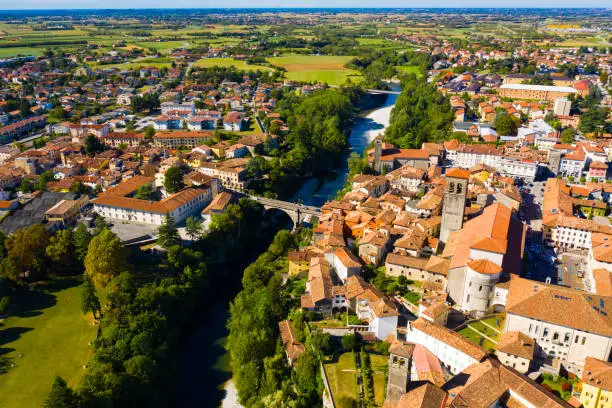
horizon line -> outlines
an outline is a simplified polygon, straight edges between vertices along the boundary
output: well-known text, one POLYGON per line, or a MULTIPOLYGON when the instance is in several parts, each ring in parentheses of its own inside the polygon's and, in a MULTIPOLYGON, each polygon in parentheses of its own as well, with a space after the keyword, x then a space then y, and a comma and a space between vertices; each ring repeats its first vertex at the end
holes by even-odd
POLYGON ((600 6, 584 6, 580 7, 564 6, 549 7, 545 6, 494 6, 486 7, 478 6, 452 7, 440 6, 418 7, 399 7, 395 6, 381 7, 343 7, 321 6, 302 6, 280 7, 269 6, 253 7, 226 7, 216 6, 214 7, 128 7, 98 8, 87 7, 56 8, 11 9, 0 9, 0 13, 9 11, 12 12, 25 11, 29 12, 36 11, 61 11, 82 10, 103 11, 126 10, 293 10, 297 9, 304 10, 422 10, 437 9, 460 10, 472 9, 481 10, 521 10, 540 9, 561 10, 565 9, 572 10, 596 9, 612 11, 612 8, 600 6))

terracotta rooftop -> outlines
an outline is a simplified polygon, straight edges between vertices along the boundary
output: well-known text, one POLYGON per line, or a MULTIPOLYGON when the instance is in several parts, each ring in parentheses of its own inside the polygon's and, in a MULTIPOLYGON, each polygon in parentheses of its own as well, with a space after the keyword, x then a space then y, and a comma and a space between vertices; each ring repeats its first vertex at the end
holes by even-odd
POLYGON ((532 338, 518 331, 513 332, 505 332, 500 335, 497 347, 497 351, 513 355, 530 360, 533 360, 535 345, 535 340, 532 338))
POLYGON ((513 275, 510 283, 505 312, 587 332, 598 334, 612 338, 612 297, 596 295, 577 290, 555 285, 548 285, 541 282, 531 281, 513 275), (569 309, 573 313, 566 313, 569 309))
POLYGON ((612 363, 604 361, 591 357, 586 357, 585 363, 581 379, 585 383, 600 389, 608 391, 612 391, 612 363))
POLYGON ((445 327, 429 322, 421 318, 420 318, 409 324, 411 327, 427 334, 432 337, 465 354, 477 361, 483 361, 488 355, 487 351, 471 342, 458 333, 445 327))
POLYGON ((458 178, 465 179, 469 179, 471 174, 469 170, 457 168, 453 168, 446 172, 445 176, 448 177, 458 178))

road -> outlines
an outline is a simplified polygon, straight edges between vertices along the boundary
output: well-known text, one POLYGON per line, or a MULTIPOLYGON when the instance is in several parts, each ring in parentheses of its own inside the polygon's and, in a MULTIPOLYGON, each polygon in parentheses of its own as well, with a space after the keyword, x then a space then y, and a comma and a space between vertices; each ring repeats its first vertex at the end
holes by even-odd
POLYGON ((541 232, 542 208, 544 190, 546 182, 546 180, 527 183, 523 186, 522 191, 523 204, 519 213, 520 219, 526 222, 527 228, 525 247, 525 256, 528 262, 528 266, 525 277, 535 280, 544 281, 548 278, 551 278, 551 282, 556 283, 558 274, 557 267, 552 261, 556 255, 552 248, 547 247, 542 243, 541 232), (529 189, 529 193, 525 192, 529 189))

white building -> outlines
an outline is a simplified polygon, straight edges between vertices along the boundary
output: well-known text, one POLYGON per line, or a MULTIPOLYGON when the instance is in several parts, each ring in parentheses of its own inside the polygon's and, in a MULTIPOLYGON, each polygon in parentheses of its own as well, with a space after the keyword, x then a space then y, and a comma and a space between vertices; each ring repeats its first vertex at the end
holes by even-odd
POLYGON ((353 275, 348 278, 345 285, 346 293, 346 297, 350 302, 351 307, 360 319, 367 322, 367 331, 373 333, 377 339, 382 340, 387 339, 389 335, 395 334, 398 322, 398 318, 400 314, 397 307, 393 301, 379 291, 372 284, 366 282, 360 277, 353 275))
POLYGON ((195 109, 195 104, 192 102, 179 103, 177 102, 161 102, 161 111, 162 115, 169 115, 173 113, 180 112, 184 111, 189 113, 189 116, 195 115, 196 110, 195 109))
POLYGON ((451 166, 460 168, 469 169, 479 164, 484 164, 493 167, 496 171, 505 176, 526 178, 531 179, 535 178, 538 172, 538 163, 505 157, 503 153, 503 149, 497 148, 491 145, 479 144, 481 145, 460 145, 456 150, 447 148, 447 158, 451 166))
POLYGON ((519 273, 521 268, 525 235, 525 225, 513 215, 512 210, 500 203, 496 203, 487 207, 481 215, 467 222, 461 230, 452 232, 441 257, 450 258, 447 289, 450 299, 464 312, 482 316, 496 306, 495 301, 496 286, 502 275, 506 276, 519 273))
POLYGON ((537 344, 536 353, 540 358, 548 360, 548 363, 557 368, 561 365, 570 372, 580 375, 587 357, 592 357, 608 361, 612 348, 612 297, 597 295, 564 287, 513 277, 510 283, 508 298, 506 305, 506 316, 504 332, 519 331, 528 336, 535 338, 537 344))
POLYGON ((554 103, 553 111, 555 115, 560 116, 569 116, 571 108, 571 101, 570 101, 565 97, 560 97, 562 98, 557 98, 554 103))
POLYGON ((198 214, 212 199, 213 189, 209 187, 202 189, 190 188, 183 190, 160 201, 141 200, 136 198, 127 197, 143 185, 153 183, 154 177, 135 176, 108 190, 92 201, 96 213, 108 219, 121 220, 130 222, 157 225, 161 225, 167 213, 174 218, 175 222, 179 223, 191 215, 198 214))
POLYGON ((406 341, 424 346, 438 358, 444 367, 448 369, 451 373, 456 375, 471 365, 484 361, 487 357, 487 351, 471 342, 456 332, 447 328, 427 321, 421 318, 409 323, 406 333, 406 341))
POLYGON ((362 265, 358 258, 353 255, 348 248, 344 247, 332 252, 328 252, 324 254, 325 259, 331 266, 339 280, 343 283, 351 276, 356 275, 361 276, 362 265))

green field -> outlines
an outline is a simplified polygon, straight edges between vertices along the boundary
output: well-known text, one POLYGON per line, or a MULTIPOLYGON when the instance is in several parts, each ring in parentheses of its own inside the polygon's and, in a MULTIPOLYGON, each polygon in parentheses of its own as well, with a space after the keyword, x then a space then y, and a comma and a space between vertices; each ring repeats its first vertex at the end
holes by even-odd
POLYGON ((282 67, 287 70, 286 77, 291 80, 302 82, 312 82, 327 83, 330 85, 343 85, 349 77, 354 82, 359 82, 361 79, 361 73, 344 67, 353 57, 347 56, 315 56, 295 55, 293 56, 277 57, 268 59, 269 62, 276 66, 282 67))
POLYGON ((395 66, 396 70, 397 70, 399 75, 410 74, 414 74, 420 77, 423 75, 419 67, 415 65, 407 65, 405 66, 395 66))
POLYGON ((273 69, 267 66, 247 64, 245 61, 236 60, 231 58, 206 58, 198 61, 193 65, 196 67, 207 68, 215 66, 224 67, 235 67, 240 70, 249 71, 272 71, 273 69))
POLYGON ((328 363, 324 365, 325 371, 327 375, 334 401, 338 408, 346 408, 343 404, 343 397, 354 399, 357 399, 356 389, 356 375, 354 357, 352 351, 341 355, 336 363, 328 363))
POLYGON ((19 55, 27 56, 31 55, 34 56, 38 56, 42 55, 45 49, 41 47, 15 47, 11 48, 0 48, 0 58, 12 57, 19 55))
POLYGON ((5 374, 0 374, 0 408, 27 407, 40 407, 49 392, 53 379, 57 375, 62 377, 72 386, 78 386, 84 371, 83 367, 92 355, 92 348, 87 344, 95 338, 97 327, 92 325, 80 311, 80 282, 74 279, 64 279, 57 281, 45 290, 29 292, 23 295, 21 303, 10 310, 11 315, 0 324, 0 357, 9 359, 8 369, 5 374))

